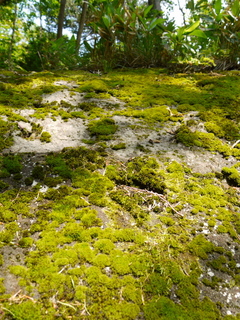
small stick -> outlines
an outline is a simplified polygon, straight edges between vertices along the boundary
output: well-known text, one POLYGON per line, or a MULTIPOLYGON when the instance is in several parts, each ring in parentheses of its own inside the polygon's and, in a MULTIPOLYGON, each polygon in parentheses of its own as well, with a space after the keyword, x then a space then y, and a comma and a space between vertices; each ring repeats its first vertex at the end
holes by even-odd
POLYGON ((70 304, 62 302, 58 300, 58 301, 55 302, 58 303, 62 305, 67 306, 72 308, 76 311, 78 310, 70 304))
POLYGON ((124 185, 120 185, 119 187, 128 191, 128 190, 132 191, 130 190, 140 193, 145 193, 156 196, 163 200, 163 201, 167 203, 167 204, 175 213, 181 215, 182 217, 182 214, 181 214, 177 211, 176 210, 166 199, 163 195, 156 193, 155 192, 144 189, 139 189, 135 187, 126 186, 124 185))
POLYGON ((239 142, 240 144, 240 140, 236 141, 232 146, 233 149, 239 142))

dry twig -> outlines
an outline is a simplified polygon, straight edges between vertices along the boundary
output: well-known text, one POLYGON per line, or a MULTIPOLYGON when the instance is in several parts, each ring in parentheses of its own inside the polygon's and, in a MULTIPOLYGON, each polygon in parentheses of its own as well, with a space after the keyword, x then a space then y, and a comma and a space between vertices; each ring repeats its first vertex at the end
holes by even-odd
POLYGON ((141 189, 134 187, 132 187, 124 185, 119 185, 121 186, 117 186, 120 188, 127 191, 128 192, 130 191, 143 194, 146 194, 158 197, 159 198, 166 203, 168 207, 169 207, 177 214, 182 216, 182 214, 177 211, 163 195, 152 191, 150 191, 146 189, 141 189))

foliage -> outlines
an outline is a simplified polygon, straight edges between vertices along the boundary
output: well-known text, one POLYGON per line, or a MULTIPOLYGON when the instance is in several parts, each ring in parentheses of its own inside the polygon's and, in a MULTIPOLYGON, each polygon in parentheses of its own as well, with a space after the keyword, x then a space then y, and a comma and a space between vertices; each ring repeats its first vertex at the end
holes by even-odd
POLYGON ((193 1, 189 1, 187 8, 191 10, 191 15, 194 20, 200 18, 202 21, 202 28, 206 34, 206 39, 202 39, 199 44, 201 51, 201 55, 205 55, 214 59, 218 69, 223 69, 238 68, 239 64, 240 40, 240 8, 239 1, 237 0, 225 3, 220 0, 209 2, 204 0, 196 3, 193 1))

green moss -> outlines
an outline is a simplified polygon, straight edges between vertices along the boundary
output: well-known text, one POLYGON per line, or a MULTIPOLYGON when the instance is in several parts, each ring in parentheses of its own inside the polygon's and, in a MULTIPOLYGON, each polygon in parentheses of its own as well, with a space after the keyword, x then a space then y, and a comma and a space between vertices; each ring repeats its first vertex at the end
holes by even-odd
POLYGON ((111 266, 114 272, 115 272, 119 275, 125 275, 130 273, 131 272, 130 267, 130 260, 127 254, 125 254, 119 250, 115 250, 111 255, 111 266))
POLYGON ((0 181, 0 192, 4 191, 5 190, 9 187, 9 186, 10 185, 5 182, 1 180, 0 181))
POLYGON ((40 139, 41 142, 46 142, 47 143, 51 142, 51 134, 47 132, 43 131, 41 134, 40 139))
POLYGON ((1 151, 5 148, 10 147, 13 143, 13 139, 10 134, 12 131, 12 125, 9 123, 1 119, 0 120, 0 151, 1 151))
POLYGON ((108 91, 108 89, 105 83, 101 80, 94 80, 90 81, 86 81, 81 87, 81 92, 93 92, 100 93, 108 91))
POLYGON ((166 106, 156 106, 156 107, 144 109, 139 110, 139 107, 137 110, 132 108, 129 108, 123 111, 121 111, 115 112, 118 114, 130 117, 140 118, 145 120, 149 122, 160 122, 167 121, 169 118, 169 112, 166 106))
POLYGON ((63 181, 64 180, 60 177, 47 177, 45 178, 44 179, 44 184, 51 188, 55 187, 62 183, 63 181))
POLYGON ((189 147, 191 146, 195 146, 204 148, 210 151, 217 151, 225 156, 230 156, 232 152, 229 146, 225 144, 219 139, 215 137, 213 133, 197 132, 199 131, 192 132, 189 128, 184 125, 182 125, 176 132, 176 138, 177 142, 180 142, 189 147))
POLYGON ((209 261, 208 262, 208 266, 211 266, 213 269, 218 270, 224 272, 228 272, 227 263, 228 261, 226 257, 222 255, 217 258, 213 260, 209 261))
POLYGON ((83 113, 85 112, 79 111, 73 111, 70 113, 71 117, 76 118, 86 119, 87 118, 85 114, 83 113))
POLYGON ((15 237, 16 233, 19 229, 19 228, 18 224, 14 221, 13 221, 6 224, 4 230, 0 232, 0 243, 11 243, 11 242, 15 237))
POLYGON ((172 285, 171 281, 160 274, 158 273, 154 273, 150 275, 144 289, 147 291, 145 292, 151 293, 155 295, 168 295, 169 291, 170 292, 172 285))
POLYGON ((101 268, 104 268, 111 265, 111 261, 109 256, 105 254, 98 254, 93 260, 93 262, 92 260, 93 265, 97 266, 101 268))
POLYGON ((202 112, 201 111, 199 115, 201 119, 206 121, 204 125, 207 131, 214 133, 217 137, 222 138, 224 138, 231 141, 232 140, 238 140, 240 137, 239 131, 239 127, 233 119, 227 119, 230 115, 229 113, 217 108, 214 108, 210 111, 202 112))
POLYGON ((45 176, 46 172, 46 169, 41 165, 37 165, 33 168, 32 172, 32 176, 34 179, 43 180, 45 176))
POLYGON ((14 319, 34 320, 43 320, 45 316, 42 314, 41 310, 42 306, 40 304, 36 304, 32 301, 30 300, 26 300, 28 301, 22 301, 21 304, 12 304, 8 306, 5 310, 9 310, 7 313, 12 317, 13 315, 14 319))
MULTIPOLYGON (((39 297, 36 303, 36 319, 70 318, 74 320, 86 317, 90 319, 134 320, 138 318, 173 320, 226 319, 209 299, 202 299, 199 289, 204 284, 215 290, 222 284, 220 280, 206 275, 204 267, 202 271, 198 259, 205 259, 204 265, 231 276, 233 280, 230 285, 235 287, 239 283, 236 257, 216 246, 197 232, 207 225, 213 233, 224 231, 221 237, 228 236, 229 245, 234 244, 236 252, 240 227, 238 209, 239 205, 238 190, 234 188, 225 188, 223 178, 232 186, 238 186, 238 165, 218 173, 205 175, 193 173, 186 165, 160 157, 137 157, 122 163, 108 157, 106 143, 95 145, 95 151, 90 148, 65 148, 62 152, 49 154, 35 166, 27 188, 12 189, 14 175, 20 175, 21 171, 10 173, 3 165, 3 159, 10 156, 12 161, 19 156, 7 155, 0 156, 0 177, 4 183, 9 183, 9 189, 3 185, 0 195, 0 216, 1 220, 0 245, 5 250, 9 244, 16 262, 10 269, 21 287, 23 294, 39 297), (34 178, 49 186, 47 193, 39 192, 41 186, 30 187, 34 178), (174 215, 170 205, 185 216, 174 215), (228 178, 234 173, 232 183, 228 178), (191 210, 196 216, 188 216, 191 210), (52 300, 56 303, 54 310, 52 300)), ((48 114, 54 117, 61 115, 65 120, 73 116, 86 118, 95 126, 94 120, 104 123, 104 119, 110 119, 115 112, 141 119, 140 124, 132 126, 132 130, 158 130, 163 123, 169 121, 169 128, 174 124, 170 121, 182 121, 184 114, 180 116, 172 107, 173 118, 165 106, 176 106, 178 112, 201 111, 200 117, 209 133, 193 132, 198 122, 196 113, 187 123, 193 130, 179 129, 185 144, 239 157, 239 147, 233 148, 217 139, 236 140, 239 114, 237 95, 239 76, 231 80, 229 75, 216 79, 211 76, 200 74, 167 75, 156 69, 116 71, 100 76, 80 71, 58 75, 42 73, 29 76, 16 82, 11 78, 4 84, 0 99, 5 99, 4 105, 0 105, 0 114, 8 117, 8 123, 4 130, 3 143, 12 130, 9 122, 21 120, 12 110, 13 106, 20 108, 34 105, 36 116, 43 118, 48 114), (55 76, 76 81, 82 86, 91 85, 93 78, 100 81, 95 88, 87 88, 91 96, 103 95, 108 98, 107 90, 114 96, 127 102, 129 106, 105 106, 101 108, 91 102, 80 104, 78 110, 62 102, 60 107, 66 108, 66 112, 55 103, 51 105, 42 105, 40 96, 43 90, 49 91, 55 76), (38 89, 32 88, 33 80, 37 82, 38 89), (100 88, 105 85, 105 91, 100 88)), ((5 312, 5 317, 24 319, 28 317, 22 311, 30 313, 29 318, 34 319, 31 306, 21 306, 26 300, 18 304, 8 302, 10 296, 2 295, 2 305, 9 310, 16 305, 16 315, 5 312)), ((98 142, 99 138, 110 139, 113 133, 97 132, 92 134, 92 141, 98 142)), ((43 128, 36 127, 35 136, 39 137, 43 128)), ((141 146, 142 153, 148 151, 141 146)), ((5 292, 0 284, 0 292, 5 292)))
POLYGON ((197 256, 203 259, 207 259, 209 253, 213 252, 215 247, 214 244, 207 240, 206 240, 204 236, 200 234, 201 235, 198 235, 192 240, 188 246, 190 251, 191 252, 197 256))
MULTIPOLYGON (((83 243, 78 243, 74 245, 73 249, 77 252, 78 256, 78 257, 80 260, 80 262, 89 262, 91 263, 94 257, 94 255, 93 251, 90 247, 89 243, 85 242, 81 242, 83 243)), ((90 270, 89 273, 87 268, 87 270, 87 277, 90 273, 90 270)), ((95 269, 93 270, 97 270, 99 269, 95 269)), ((99 271, 100 273, 100 270, 99 271)))
POLYGON ((108 205, 108 199, 101 194, 97 193, 91 193, 93 194, 89 195, 88 199, 91 204, 101 207, 104 207, 108 205))
POLYGON ((88 289, 88 287, 82 285, 78 285, 77 287, 76 285, 75 292, 75 297, 77 301, 81 302, 86 300, 86 296, 88 289))
POLYGON ((117 150, 126 149, 126 143, 122 142, 124 143, 121 143, 114 145, 111 147, 113 150, 117 150))
POLYGON ((175 222, 171 217, 164 216, 162 216, 159 218, 161 221, 162 222, 168 226, 172 226, 176 223, 175 222))
POLYGON ((221 172, 226 179, 229 185, 233 186, 238 187, 240 186, 240 174, 238 170, 236 168, 232 167, 233 168, 224 167, 221 172))
POLYGON ((94 136, 95 136, 101 139, 102 138, 105 136, 109 136, 113 134, 117 131, 118 126, 116 125, 114 120, 109 118, 104 118, 106 119, 91 121, 88 125, 88 129, 91 135, 94 136))
POLYGON ((215 276, 212 276, 210 280, 205 278, 202 281, 203 284, 212 288, 213 289, 219 288, 218 287, 220 283, 221 283, 222 279, 215 276))
POLYGON ((63 204, 67 205, 71 207, 75 207, 76 208, 89 206, 89 203, 83 198, 78 195, 67 195, 69 196, 65 196, 63 200, 62 199, 63 204))
POLYGON ((12 222, 10 221, 15 221, 17 217, 16 213, 12 210, 6 209, 8 208, 0 207, 0 220, 5 223, 12 222))
POLYGON ((4 278, 0 278, 0 293, 1 295, 5 293, 6 290, 5 289, 4 283, 2 282, 4 282, 4 278))
POLYGON ((204 125, 207 131, 210 132, 214 133, 217 136, 221 138, 224 137, 224 132, 221 127, 217 124, 213 122, 209 122, 211 121, 207 122, 204 125))
POLYGON ((78 261, 78 254, 74 249, 70 248, 64 248, 59 250, 53 254, 52 259, 56 265, 60 266, 64 265, 68 265, 75 266, 78 261), (66 263, 62 263, 65 262, 61 259, 64 259, 66 263))
POLYGON ((107 254, 111 253, 114 250, 115 246, 113 242, 109 239, 100 239, 95 242, 94 247, 96 249, 100 252, 107 254))
POLYGON ((35 241, 31 238, 29 237, 25 237, 21 239, 18 243, 20 247, 24 248, 28 248, 32 246, 34 242, 35 241))
POLYGON ((71 169, 68 166, 64 160, 61 155, 57 156, 54 156, 50 155, 46 157, 46 162, 49 166, 53 173, 58 174, 63 178, 68 179, 70 179, 72 175, 71 169))
POLYGON ((84 214, 81 219, 82 224, 86 227, 97 226, 101 226, 102 222, 97 216, 97 212, 95 210, 91 210, 91 212, 87 213, 84 214))
POLYGON ((134 184, 140 187, 141 188, 145 188, 161 194, 162 193, 164 193, 165 187, 164 178, 159 169, 159 166, 155 159, 151 158, 137 158, 131 162, 128 163, 128 167, 129 173, 128 179, 134 184))
POLYGON ((82 109, 84 111, 88 112, 97 107, 97 105, 95 103, 91 102, 83 102, 79 104, 78 103, 78 107, 82 109))
POLYGON ((20 156, 19 156, 10 155, 3 158, 3 166, 9 173, 13 174, 20 173, 22 169, 21 158, 20 156))

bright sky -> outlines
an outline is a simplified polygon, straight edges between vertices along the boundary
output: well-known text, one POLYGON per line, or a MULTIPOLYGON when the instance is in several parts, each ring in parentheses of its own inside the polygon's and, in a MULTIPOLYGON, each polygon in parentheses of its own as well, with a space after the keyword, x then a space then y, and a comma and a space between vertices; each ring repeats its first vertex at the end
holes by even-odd
POLYGON ((171 14, 170 13, 170 18, 174 18, 175 22, 176 20, 176 25, 180 26, 183 25, 183 16, 180 10, 179 11, 179 7, 178 3, 179 3, 182 9, 185 10, 185 5, 186 7, 187 0, 174 0, 175 6, 174 4, 174 8, 171 14))

